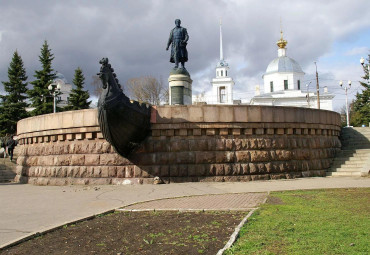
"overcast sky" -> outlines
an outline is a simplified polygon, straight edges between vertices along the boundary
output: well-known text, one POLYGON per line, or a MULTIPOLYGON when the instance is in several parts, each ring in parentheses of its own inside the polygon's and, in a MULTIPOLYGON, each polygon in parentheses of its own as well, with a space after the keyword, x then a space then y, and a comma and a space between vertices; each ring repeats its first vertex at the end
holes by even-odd
MULTIPOLYGON (((103 57, 108 57, 122 85, 130 78, 151 75, 166 81, 173 64, 169 62, 169 53, 165 50, 170 30, 174 27, 174 19, 179 18, 182 22, 182 26, 187 28, 190 37, 188 45, 189 59, 186 66, 193 79, 193 94, 211 90, 210 80, 215 76, 214 69, 219 58, 219 21, 222 17, 223 31, 224 56, 230 67, 230 74, 235 80, 234 99, 250 99, 254 94, 255 85, 263 83, 262 76, 267 66, 277 55, 276 41, 280 38, 280 17, 285 38, 288 42, 287 55, 299 63, 306 74, 304 84, 313 79, 315 70, 313 62, 317 61, 321 87, 326 86, 335 94, 334 105, 335 110, 344 105, 344 92, 338 87, 339 80, 353 80, 353 88, 349 91, 351 99, 360 88, 358 81, 363 74, 359 60, 361 56, 367 57, 370 47, 370 0, 283 0, 277 1, 223 0, 170 0, 107 0, 103 1, 87 0, 64 0, 59 1, 37 0, 0 0, 0 81, 7 81, 7 70, 14 51, 18 50, 24 61, 29 81, 33 80, 35 71, 41 68, 39 58, 41 45, 47 40, 54 55, 53 68, 64 74, 68 81, 72 81, 75 69, 81 66, 86 78, 86 88, 91 89, 91 79, 100 69, 99 60, 103 57)), ((313 90, 314 82, 310 86, 313 90)))

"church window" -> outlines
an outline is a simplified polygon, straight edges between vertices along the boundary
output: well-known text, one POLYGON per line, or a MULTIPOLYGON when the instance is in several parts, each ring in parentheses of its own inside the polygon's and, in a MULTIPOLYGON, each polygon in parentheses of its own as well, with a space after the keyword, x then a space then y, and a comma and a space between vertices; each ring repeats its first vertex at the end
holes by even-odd
POLYGON ((297 80, 297 84, 298 90, 302 89, 300 87, 300 80, 297 80))
POLYGON ((225 76, 227 76, 227 70, 225 70, 225 76))
POLYGON ((221 70, 221 76, 223 76, 223 70, 221 70))
POLYGON ((273 81, 270 81, 270 92, 273 92, 274 91, 273 86, 273 81))
POLYGON ((288 80, 284 80, 284 90, 288 90, 288 80))
POLYGON ((226 88, 224 87, 220 87, 220 103, 226 103, 227 99, 226 98, 226 88))

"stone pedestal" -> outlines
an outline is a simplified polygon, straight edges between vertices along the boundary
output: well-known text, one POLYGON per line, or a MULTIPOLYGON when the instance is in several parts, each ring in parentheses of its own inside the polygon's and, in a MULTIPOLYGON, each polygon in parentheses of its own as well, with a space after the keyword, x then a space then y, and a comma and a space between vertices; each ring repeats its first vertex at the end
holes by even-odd
POLYGON ((168 80, 169 82, 169 104, 172 105, 191 105, 192 103, 192 80, 190 77, 190 75, 185 68, 174 68, 171 72, 168 80))

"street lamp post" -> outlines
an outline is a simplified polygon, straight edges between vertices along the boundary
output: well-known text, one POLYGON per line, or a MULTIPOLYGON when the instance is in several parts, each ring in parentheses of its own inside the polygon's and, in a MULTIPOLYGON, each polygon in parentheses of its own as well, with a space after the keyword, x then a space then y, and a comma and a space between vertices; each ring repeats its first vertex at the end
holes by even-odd
POLYGON ((347 127, 350 127, 349 122, 349 113, 348 100, 348 96, 347 92, 351 87, 351 82, 349 79, 348 83, 348 87, 346 86, 343 88, 343 81, 340 81, 339 84, 343 90, 344 89, 345 90, 346 100, 346 113, 347 127))
POLYGON ((52 95, 54 100, 53 107, 53 112, 56 113, 56 107, 57 101, 56 103, 57 96, 61 94, 60 89, 61 91, 61 86, 59 82, 55 82, 51 83, 48 87, 48 91, 49 90, 51 95, 52 95))

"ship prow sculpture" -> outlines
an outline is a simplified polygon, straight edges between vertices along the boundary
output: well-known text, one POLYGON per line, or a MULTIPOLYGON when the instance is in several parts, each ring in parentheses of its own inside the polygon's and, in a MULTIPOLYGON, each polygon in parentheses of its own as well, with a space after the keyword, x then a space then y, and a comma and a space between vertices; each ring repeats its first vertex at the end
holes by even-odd
POLYGON ((132 101, 124 94, 112 67, 109 63, 108 58, 104 58, 99 62, 101 65, 100 73, 98 73, 103 85, 103 90, 99 98, 98 105, 98 120, 103 137, 111 144, 118 154, 127 158, 131 152, 146 138, 150 130, 150 120, 151 106, 144 103, 140 103, 136 101, 132 101))

